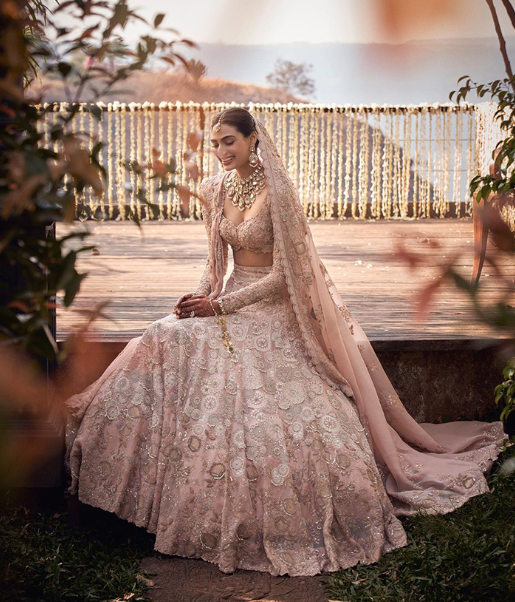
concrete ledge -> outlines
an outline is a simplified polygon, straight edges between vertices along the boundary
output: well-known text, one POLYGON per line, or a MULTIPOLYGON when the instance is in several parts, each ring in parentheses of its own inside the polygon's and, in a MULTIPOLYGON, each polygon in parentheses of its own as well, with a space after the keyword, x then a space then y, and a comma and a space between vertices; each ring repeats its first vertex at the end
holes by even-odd
POLYGON ((495 412, 494 387, 502 381, 502 371, 507 361, 494 346, 485 346, 483 340, 466 341, 389 341, 373 342, 373 346, 382 365, 408 411, 419 422, 429 422, 466 419, 470 420, 485 419, 495 412))

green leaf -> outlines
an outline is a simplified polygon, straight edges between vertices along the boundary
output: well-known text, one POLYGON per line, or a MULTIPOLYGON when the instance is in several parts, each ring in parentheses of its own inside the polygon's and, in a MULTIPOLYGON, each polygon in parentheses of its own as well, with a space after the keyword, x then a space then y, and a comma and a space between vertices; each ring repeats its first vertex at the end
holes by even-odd
MULTIPOLYGON (((499 402, 503 397, 503 393, 504 393, 502 389, 496 393, 494 401, 497 406, 499 402)), ((497 390, 497 387, 496 388, 497 390)))
POLYGON ((79 274, 75 270, 65 289, 64 303, 66 307, 69 307, 72 303, 77 293, 79 292, 82 281, 87 277, 87 274, 79 274))

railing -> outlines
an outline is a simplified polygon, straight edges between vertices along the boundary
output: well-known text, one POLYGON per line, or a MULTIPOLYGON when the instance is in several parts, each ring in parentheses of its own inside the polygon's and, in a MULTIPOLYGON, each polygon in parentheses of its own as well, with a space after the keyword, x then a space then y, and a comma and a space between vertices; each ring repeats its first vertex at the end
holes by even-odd
MULTIPOLYGON (((188 208, 183 207, 176 191, 156 191, 154 181, 127 171, 124 164, 128 161, 149 162, 154 148, 159 150, 163 161, 176 160, 180 180, 184 178, 184 153, 187 149, 187 134, 195 130, 204 129, 203 153, 199 153, 203 175, 208 176, 218 172, 218 164, 209 147, 211 121, 216 112, 230 106, 245 106, 265 124, 274 139, 299 193, 307 217, 312 219, 465 217, 472 215, 472 202, 468 193, 468 183, 485 163, 488 145, 483 138, 477 136, 478 105, 469 105, 351 106, 295 104, 258 104, 242 105, 214 103, 163 103, 159 104, 114 103, 82 104, 72 123, 73 131, 86 131, 105 144, 100 158, 107 172, 107 186, 102 200, 83 193, 80 201, 88 204, 98 217, 109 219, 124 219, 130 207, 141 219, 153 219, 147 208, 137 197, 138 184, 146 187, 148 200, 159 206, 158 219, 196 219, 201 217, 199 200, 192 197, 188 208), (95 119, 91 111, 93 106, 100 107, 101 119, 95 119)), ((54 103, 40 124, 47 144, 51 144, 50 133, 59 112, 70 111, 68 103, 54 103)), ((488 129, 487 112, 483 111, 480 121, 482 133, 488 129)))

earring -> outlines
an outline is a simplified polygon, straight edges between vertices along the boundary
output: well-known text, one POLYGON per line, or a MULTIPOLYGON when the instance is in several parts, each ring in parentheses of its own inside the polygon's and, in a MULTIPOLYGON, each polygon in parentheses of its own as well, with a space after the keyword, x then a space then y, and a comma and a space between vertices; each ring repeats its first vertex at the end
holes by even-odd
POLYGON ((251 146, 250 148, 249 165, 250 163, 251 167, 255 167, 258 164, 259 160, 257 155, 255 152, 254 146, 251 146))

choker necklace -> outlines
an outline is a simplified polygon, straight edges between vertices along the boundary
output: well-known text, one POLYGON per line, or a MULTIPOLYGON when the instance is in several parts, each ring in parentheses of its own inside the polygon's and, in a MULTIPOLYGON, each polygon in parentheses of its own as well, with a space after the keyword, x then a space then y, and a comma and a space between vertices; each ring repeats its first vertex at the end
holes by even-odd
POLYGON ((245 178, 241 178, 235 170, 226 180, 224 187, 233 205, 237 207, 241 211, 251 207, 260 191, 265 187, 266 183, 263 166, 260 162, 256 167, 251 175, 245 178))

